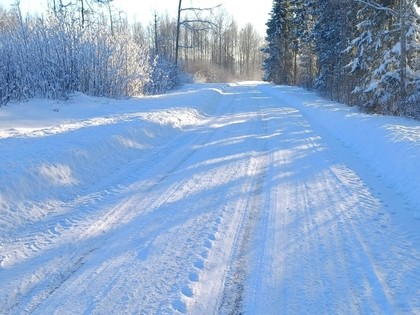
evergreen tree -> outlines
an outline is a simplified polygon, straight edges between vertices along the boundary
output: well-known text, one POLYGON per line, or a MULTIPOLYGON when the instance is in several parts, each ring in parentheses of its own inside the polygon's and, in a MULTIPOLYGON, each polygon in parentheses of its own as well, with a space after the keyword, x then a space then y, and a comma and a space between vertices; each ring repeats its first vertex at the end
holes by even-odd
POLYGON ((316 74, 316 58, 314 48, 315 47, 313 33, 315 18, 315 8, 316 0, 293 0, 294 13, 293 18, 294 31, 293 33, 296 38, 294 41, 294 47, 296 48, 296 52, 294 56, 294 74, 298 78, 294 80, 296 84, 303 86, 310 89, 314 87, 314 78, 316 74))
POLYGON ((352 6, 344 6, 338 1, 332 0, 318 1, 316 12, 316 22, 313 35, 314 34, 319 67, 319 72, 316 83, 316 86, 323 95, 329 95, 330 99, 335 99, 340 101, 344 100, 347 93, 346 82, 347 76, 344 68, 346 61, 343 56, 343 52, 348 45, 349 32, 352 16, 352 6))
POLYGON ((418 16, 415 10, 415 0, 404 0, 386 1, 382 0, 374 2, 360 1, 359 10, 357 16, 358 22, 357 33, 345 53, 352 54, 352 60, 349 65, 352 75, 358 78, 358 84, 356 84, 353 92, 358 98, 358 103, 360 107, 369 112, 398 115, 402 114, 414 116, 418 113, 419 92, 418 83, 420 72, 417 60, 419 56, 419 31, 418 16))
POLYGON ((266 56, 263 64, 264 76, 264 80, 280 84, 291 84, 293 79, 293 57, 291 41, 292 37, 291 31, 292 29, 292 16, 290 0, 274 0, 270 18, 267 24, 267 34, 266 38, 267 42, 267 46, 263 51, 266 56))
POLYGON ((377 113, 410 116, 420 118, 420 37, 419 16, 416 10, 417 0, 354 0, 343 5, 340 0, 274 0, 270 18, 267 24, 267 45, 264 50, 265 58, 263 67, 265 80, 277 83, 301 85, 311 89, 313 85, 324 95, 336 100, 361 107, 365 111, 377 113))

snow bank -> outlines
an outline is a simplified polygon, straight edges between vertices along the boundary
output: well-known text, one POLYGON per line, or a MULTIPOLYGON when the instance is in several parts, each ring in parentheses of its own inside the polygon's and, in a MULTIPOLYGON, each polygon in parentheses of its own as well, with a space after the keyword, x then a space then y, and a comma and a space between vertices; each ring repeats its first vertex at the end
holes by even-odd
POLYGON ((200 104, 205 100, 210 103, 220 95, 220 90, 194 85, 164 96, 125 100, 113 100, 101 98, 93 98, 77 93, 70 101, 64 102, 44 100, 32 100, 26 103, 11 104, 0 108, 0 149, 2 153, 0 157, 0 236, 12 237, 12 231, 16 231, 18 226, 29 224, 52 215, 57 215, 66 210, 61 207, 61 202, 76 199, 79 193, 91 190, 96 184, 134 159, 143 159, 145 163, 150 163, 151 157, 156 150, 204 120, 206 115, 198 110, 200 104), (178 98, 179 94, 187 94, 186 98, 178 98))
POLYGON ((300 88, 283 86, 277 87, 270 85, 262 85, 261 88, 284 101, 284 105, 288 105, 299 109, 316 128, 324 131, 323 138, 335 148, 338 143, 347 154, 342 156, 352 156, 355 161, 348 161, 356 170, 361 165, 370 169, 372 174, 394 192, 403 196, 417 211, 414 215, 420 218, 420 187, 419 183, 420 173, 419 161, 420 157, 420 125, 418 121, 405 118, 374 115, 369 115, 362 113, 356 109, 336 102, 326 100, 315 94, 300 88))

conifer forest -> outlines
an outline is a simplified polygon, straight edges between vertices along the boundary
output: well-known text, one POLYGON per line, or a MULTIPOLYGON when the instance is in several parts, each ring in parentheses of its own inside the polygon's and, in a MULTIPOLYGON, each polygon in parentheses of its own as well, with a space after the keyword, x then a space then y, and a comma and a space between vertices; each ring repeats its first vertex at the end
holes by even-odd
POLYGON ((420 35, 418 7, 420 3, 416 0, 353 0, 349 1, 333 0, 274 0, 267 27, 267 45, 264 51, 266 55, 264 66, 264 79, 279 84, 304 86, 309 89, 316 89, 322 94, 334 100, 356 106, 367 112, 390 115, 399 115, 420 118, 420 35))

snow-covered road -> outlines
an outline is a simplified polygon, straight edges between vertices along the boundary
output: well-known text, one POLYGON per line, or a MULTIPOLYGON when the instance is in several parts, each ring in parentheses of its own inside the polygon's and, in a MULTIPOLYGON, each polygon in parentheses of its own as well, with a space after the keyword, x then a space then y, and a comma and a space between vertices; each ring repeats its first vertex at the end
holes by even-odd
POLYGON ((420 200, 418 179, 420 175, 420 125, 408 119, 368 116, 300 89, 251 82, 226 85, 193 85, 164 96, 122 101, 101 100, 78 96, 72 104, 36 101, 0 109, 0 215, 0 314, 11 314, 334 314, 420 314, 420 200))

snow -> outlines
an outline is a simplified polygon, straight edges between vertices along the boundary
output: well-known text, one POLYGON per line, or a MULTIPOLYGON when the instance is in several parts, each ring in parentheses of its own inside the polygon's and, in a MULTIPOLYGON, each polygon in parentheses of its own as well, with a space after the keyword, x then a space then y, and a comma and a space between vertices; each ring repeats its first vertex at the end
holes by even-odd
POLYGON ((379 83, 379 82, 375 80, 376 81, 371 82, 369 86, 366 88, 364 92, 367 93, 374 91, 377 89, 378 89, 379 83))
POLYGON ((92 314, 115 313, 146 314, 199 314, 243 312, 251 314, 378 313, 420 314, 420 199, 418 180, 420 176, 420 125, 417 121, 395 117, 366 115, 346 106, 323 99, 315 94, 296 87, 275 86, 258 82, 242 82, 235 84, 191 84, 166 95, 119 100, 74 95, 66 102, 37 99, 0 108, 0 307, 1 314, 92 314))
POLYGON ((399 42, 395 44, 391 51, 394 53, 399 55, 400 53, 401 55, 401 43, 399 42))

